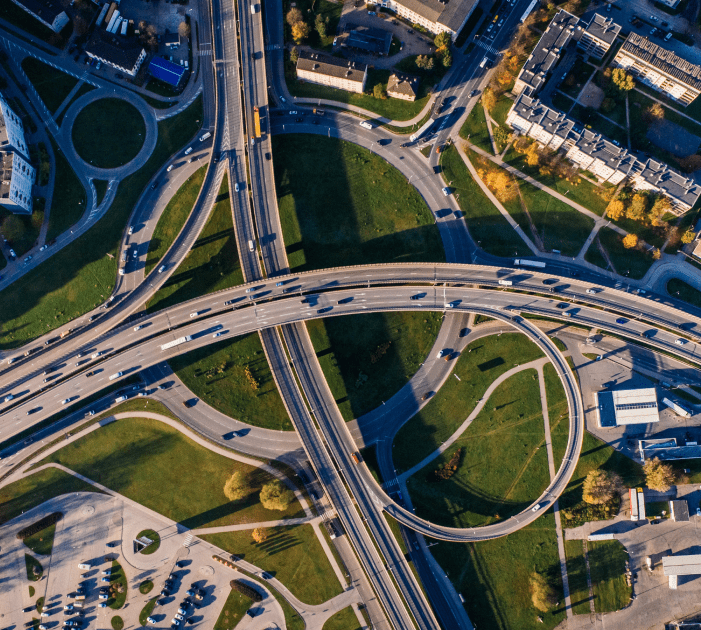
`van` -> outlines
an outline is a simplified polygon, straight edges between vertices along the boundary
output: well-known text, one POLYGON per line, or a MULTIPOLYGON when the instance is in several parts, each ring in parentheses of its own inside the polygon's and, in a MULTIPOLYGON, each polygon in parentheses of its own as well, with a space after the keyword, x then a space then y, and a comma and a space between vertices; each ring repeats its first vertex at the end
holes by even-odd
POLYGON ((513 284, 514 283, 510 280, 499 280, 498 283, 499 285, 506 286, 512 286, 513 284))
POLYGON ((202 142, 212 136, 211 132, 206 132, 199 138, 200 142, 202 142))
POLYGON ((249 240, 248 243, 249 252, 254 252, 255 250, 255 248, 253 240, 249 240))
POLYGON ((87 563, 80 563, 78 566, 79 569, 83 570, 87 570, 91 569, 91 565, 87 563))
POLYGON ((193 147, 189 147, 185 150, 184 155, 188 155, 189 154, 193 151, 193 147))
POLYGON ((489 59, 485 56, 482 60, 479 66, 480 68, 484 68, 486 65, 488 60, 489 59))
POLYGON ((125 395, 121 395, 123 396, 116 397, 114 402, 117 403, 123 402, 123 401, 127 400, 127 396, 125 395))
POLYGON ((109 377, 109 380, 114 380, 122 376, 124 374, 121 371, 114 374, 109 377))
POLYGON ((371 130, 373 129, 373 125, 370 123, 366 121, 363 121, 359 123, 361 127, 365 128, 366 129, 371 130))
POLYGON ((664 37, 664 41, 668 41, 672 38, 673 34, 670 32, 664 37))
POLYGON ((190 313, 190 318, 192 318, 197 317, 200 313, 196 311, 197 312, 190 313))

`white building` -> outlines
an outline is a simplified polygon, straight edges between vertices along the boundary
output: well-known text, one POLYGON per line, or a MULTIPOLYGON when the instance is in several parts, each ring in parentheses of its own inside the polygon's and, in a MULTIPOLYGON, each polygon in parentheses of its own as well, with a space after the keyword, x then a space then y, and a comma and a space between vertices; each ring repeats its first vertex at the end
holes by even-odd
POLYGON ((362 94, 366 86, 368 65, 351 61, 314 52, 304 50, 299 53, 296 69, 297 78, 312 83, 362 94))
POLYGON ((598 423, 600 427, 608 427, 635 424, 646 424, 659 422, 659 414, 655 388, 643 388, 645 389, 627 390, 603 391, 597 392, 597 407, 598 423))
POLYGON ((382 0, 381 5, 414 24, 417 24, 434 34, 445 32, 449 33, 454 41, 472 13, 479 3, 475 0, 382 0))
POLYGON ((36 172, 29 162, 29 153, 25 138, 22 121, 9 106, 6 100, 0 94, 0 205, 14 213, 31 214, 32 210, 32 188, 35 178, 36 172))
POLYGON ((595 14, 588 25, 582 31, 577 46, 585 54, 595 58, 601 60, 608 51, 616 39, 621 30, 621 26, 617 24, 610 18, 606 18, 598 14, 595 14))
POLYGON ((146 56, 146 52, 139 42, 133 38, 128 38, 121 35, 110 33, 105 30, 95 29, 85 48, 85 53, 89 56, 113 67, 133 77, 136 75, 146 56))
POLYGON ((11 0, 18 6, 34 17, 48 28, 57 33, 61 31, 70 21, 69 17, 63 9, 59 0, 11 0))

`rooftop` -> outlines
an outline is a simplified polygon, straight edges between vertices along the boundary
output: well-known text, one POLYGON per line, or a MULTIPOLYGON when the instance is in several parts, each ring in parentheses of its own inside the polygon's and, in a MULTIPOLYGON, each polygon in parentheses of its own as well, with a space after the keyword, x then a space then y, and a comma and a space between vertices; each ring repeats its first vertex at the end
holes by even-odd
POLYGON ((476 5, 478 0, 397 0, 401 5, 430 21, 443 25, 452 31, 457 32, 461 27, 476 5))
POLYGON ((61 14, 64 10, 61 4, 58 0, 12 0, 17 4, 23 7, 29 12, 35 15, 48 24, 53 24, 57 16, 61 14))
POLYGON ((701 574, 701 555, 669 556, 663 557, 663 573, 665 576, 676 575, 692 575, 701 574))
POLYGON ((351 81, 362 83, 367 68, 366 64, 354 62, 339 58, 333 57, 319 53, 302 50, 299 54, 297 65, 297 69, 322 75, 338 77, 351 81))
POLYGON ((417 96, 419 81, 418 77, 396 72, 389 76, 387 92, 393 92, 402 94, 406 94, 413 97, 417 96))
POLYGON ((120 35, 107 33, 104 29, 95 29, 85 48, 85 52, 95 56, 119 67, 130 69, 136 65, 144 49, 136 39, 124 37, 120 35))
POLYGON ((617 425, 659 422, 659 417, 656 392, 655 388, 643 388, 645 389, 625 390, 615 390, 612 393, 617 425))
POLYGON ((158 79, 166 82, 173 86, 177 86, 185 71, 184 67, 159 57, 154 57, 149 64, 149 72, 158 79))
POLYGON ((345 40, 344 45, 377 54, 388 55, 390 50, 392 39, 392 32, 355 25, 347 25, 346 29, 349 33, 345 40))
POLYGON ((605 42, 611 45, 615 40, 621 30, 621 26, 617 24, 610 18, 606 18, 598 14, 595 14, 587 27, 586 26, 585 32, 597 39, 605 42))

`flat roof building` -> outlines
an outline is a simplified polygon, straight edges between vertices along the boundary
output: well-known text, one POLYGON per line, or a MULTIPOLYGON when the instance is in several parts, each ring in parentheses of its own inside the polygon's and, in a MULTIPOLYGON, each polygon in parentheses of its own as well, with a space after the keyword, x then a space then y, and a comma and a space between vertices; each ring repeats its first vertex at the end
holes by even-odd
POLYGON ((149 64, 148 70, 155 78, 175 87, 178 87, 184 75, 185 71, 184 67, 169 61, 160 57, 154 57, 149 64))
POLYGON ((58 0, 11 0, 18 6, 31 15, 51 30, 58 33, 71 21, 58 0))
POLYGON ((95 29, 85 48, 85 53, 92 58, 99 60, 133 77, 136 75, 146 56, 146 51, 136 39, 110 33, 100 29, 95 29))
POLYGON ((478 4, 478 0, 382 0, 381 5, 414 24, 418 24, 434 34, 446 32, 451 35, 452 40, 456 39, 459 33, 478 4))
POLYGON ((610 18, 606 18, 598 14, 595 14, 588 25, 582 31, 577 47, 585 54, 601 60, 606 53, 615 41, 621 30, 621 26, 617 24, 610 18))
POLYGON ((645 424, 659 422, 659 417, 655 387, 646 389, 605 391, 597 392, 597 410, 600 427, 608 427, 635 424, 645 424))
POLYGON ((675 438, 667 438, 663 439, 647 439, 639 441, 639 450, 641 457, 641 463, 648 459, 652 459, 656 458, 662 461, 671 461, 689 459, 697 459, 701 458, 701 446, 695 444, 691 444, 679 446, 675 438))
POLYGON ((570 41, 574 34, 579 23, 579 18, 561 9, 551 21, 533 51, 524 64, 515 82, 513 90, 514 94, 520 94, 528 88, 532 96, 545 84, 548 75, 559 59, 565 47, 570 41))
POLYGON ((638 34, 631 32, 613 60, 615 65, 629 72, 642 82, 686 106, 695 100, 701 92, 701 66, 689 62, 638 34))
POLYGON ((367 65, 314 52, 304 50, 299 53, 296 69, 298 79, 312 83, 336 88, 352 92, 360 93, 364 91, 367 78, 367 65))
POLYGON ((409 101, 414 101, 418 94, 419 78, 414 76, 396 72, 389 76, 387 91, 388 96, 409 101))
POLYGON ((347 25, 346 30, 348 34, 342 44, 344 46, 384 56, 389 55, 392 39, 392 32, 383 30, 370 28, 363 26, 347 25))
POLYGON ((672 500, 669 502, 670 506, 670 514, 672 519, 676 522, 685 522, 689 521, 689 513, 688 504, 686 500, 672 500))
POLYGON ((167 47, 179 47, 181 43, 181 37, 178 31, 171 33, 166 33, 164 36, 164 45, 167 47))

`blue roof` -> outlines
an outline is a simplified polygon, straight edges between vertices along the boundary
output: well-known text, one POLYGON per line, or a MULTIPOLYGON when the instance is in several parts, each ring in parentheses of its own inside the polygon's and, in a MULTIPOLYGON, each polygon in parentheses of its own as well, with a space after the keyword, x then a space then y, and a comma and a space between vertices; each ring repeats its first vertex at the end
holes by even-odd
POLYGON ((174 86, 178 85, 185 71, 184 67, 159 57, 154 57, 149 66, 150 73, 156 78, 174 86))

